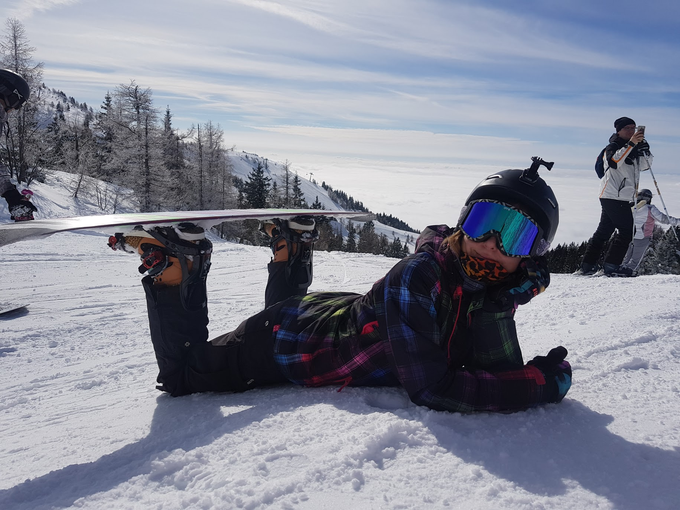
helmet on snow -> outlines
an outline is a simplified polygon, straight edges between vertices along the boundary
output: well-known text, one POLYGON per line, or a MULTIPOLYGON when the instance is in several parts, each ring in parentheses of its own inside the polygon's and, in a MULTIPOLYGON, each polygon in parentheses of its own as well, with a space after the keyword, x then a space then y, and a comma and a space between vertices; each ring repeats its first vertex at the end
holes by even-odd
POLYGON ((651 203, 653 195, 650 189, 641 189, 638 193, 637 198, 638 196, 638 200, 644 200, 649 204, 651 203))
POLYGON ((28 84, 25 79, 18 74, 8 69, 0 69, 0 96, 3 100, 7 109, 18 109, 26 102, 30 95, 30 89, 28 84))
POLYGON ((549 171, 554 165, 534 156, 532 166, 526 170, 514 169, 504 170, 489 176, 473 189, 466 201, 458 221, 458 226, 466 235, 474 240, 484 240, 493 235, 498 236, 500 250, 507 255, 516 257, 537 256, 545 254, 554 238, 559 222, 558 202, 552 190, 538 174, 538 168, 543 164, 549 171))

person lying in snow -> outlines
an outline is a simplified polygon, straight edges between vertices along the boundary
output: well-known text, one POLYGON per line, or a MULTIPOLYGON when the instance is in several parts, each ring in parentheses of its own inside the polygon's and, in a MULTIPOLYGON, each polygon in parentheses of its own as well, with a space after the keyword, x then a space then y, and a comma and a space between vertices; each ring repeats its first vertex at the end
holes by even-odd
POLYGON ((297 221, 277 221, 266 226, 275 258, 270 262, 265 310, 243 321, 237 329, 209 341, 206 284, 212 246, 201 228, 187 223, 172 227, 157 227, 132 235, 113 237, 110 246, 140 253, 148 273, 142 280, 146 294, 151 337, 159 368, 158 388, 175 396, 201 392, 238 392, 267 385, 290 382, 307 386, 403 386, 414 403, 434 409, 459 412, 520 410, 542 404, 561 402, 571 385, 571 370, 564 347, 558 347, 524 365, 513 318, 517 308, 545 290, 551 278, 542 256, 547 250, 558 226, 558 205, 552 190, 537 174, 540 159, 527 170, 506 170, 490 176, 476 187, 467 199, 455 229, 444 225, 427 227, 417 241, 415 253, 401 260, 365 294, 337 292, 305 292, 311 281, 311 250, 315 232, 313 223, 303 216, 297 221))

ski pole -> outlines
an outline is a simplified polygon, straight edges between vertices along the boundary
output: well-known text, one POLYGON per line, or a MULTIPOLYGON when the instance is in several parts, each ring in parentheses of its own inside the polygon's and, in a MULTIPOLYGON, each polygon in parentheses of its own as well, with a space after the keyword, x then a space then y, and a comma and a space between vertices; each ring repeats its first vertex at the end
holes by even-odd
MULTIPOLYGON (((655 185, 658 194, 665 212, 666 216, 670 217, 661 193, 650 164, 647 155, 644 155, 645 159, 647 162, 649 171, 655 185)), ((680 240, 674 227, 671 225, 671 229, 675 235, 676 241, 680 240)))

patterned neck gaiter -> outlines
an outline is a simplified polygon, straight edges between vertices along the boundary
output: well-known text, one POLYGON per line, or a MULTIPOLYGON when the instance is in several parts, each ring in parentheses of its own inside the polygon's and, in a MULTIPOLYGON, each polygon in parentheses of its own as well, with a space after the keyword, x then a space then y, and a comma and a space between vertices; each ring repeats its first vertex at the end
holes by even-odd
POLYGON ((491 260, 467 256, 466 254, 461 254, 459 258, 462 268, 469 277, 479 282, 489 284, 498 282, 508 278, 511 274, 500 264, 491 260))

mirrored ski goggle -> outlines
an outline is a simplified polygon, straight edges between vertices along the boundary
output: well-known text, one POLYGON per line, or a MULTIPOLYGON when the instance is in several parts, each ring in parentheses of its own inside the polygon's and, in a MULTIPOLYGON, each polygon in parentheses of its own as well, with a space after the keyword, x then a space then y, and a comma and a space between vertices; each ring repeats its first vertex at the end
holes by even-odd
POLYGON ((509 257, 523 257, 532 255, 532 249, 539 233, 539 228, 533 220, 518 210, 502 203, 491 201, 478 201, 471 205, 466 216, 461 225, 462 231, 474 241, 484 241, 494 234, 498 238, 500 251, 509 257))

